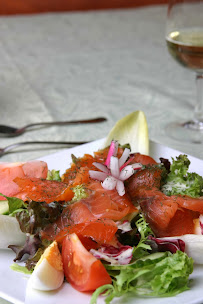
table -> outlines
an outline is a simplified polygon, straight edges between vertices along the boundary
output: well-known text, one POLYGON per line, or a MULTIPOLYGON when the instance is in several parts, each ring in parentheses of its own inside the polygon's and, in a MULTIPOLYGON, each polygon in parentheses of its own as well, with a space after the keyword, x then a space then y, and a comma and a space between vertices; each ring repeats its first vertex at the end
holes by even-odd
MULTIPOLYGON (((202 145, 183 144, 172 139, 166 134, 164 128, 166 124, 176 118, 189 119, 193 109, 195 94, 194 75, 177 64, 168 53, 164 39, 166 14, 167 8, 164 4, 135 9, 66 13, 51 13, 35 15, 4 17, 0 17, 0 88, 1 120, 2 124, 22 126, 31 122, 76 119, 84 119, 97 116, 105 116, 109 121, 100 125, 54 127, 29 132, 17 138, 1 138, 1 147, 20 141, 31 140, 93 140, 105 137, 116 121, 131 112, 137 110, 143 110, 146 115, 149 127, 150 139, 203 159, 203 152, 202 145)), ((30 147, 28 152, 24 152, 25 148, 18 149, 19 153, 10 153, 0 159, 3 161, 16 161, 34 159, 58 150, 57 149, 30 147)))
MULTIPOLYGON (((125 10, 115 10, 79 13, 51 13, 25 16, 5 17, 0 17, 0 90, 1 124, 21 126, 33 122, 74 119, 86 119, 91 117, 104 116, 109 120, 101 125, 69 126, 46 128, 29 132, 17 138, 1 138, 1 147, 20 141, 33 140, 94 140, 105 137, 117 120, 135 110, 143 110, 147 117, 150 139, 166 145, 202 159, 203 155, 202 145, 183 144, 172 139, 165 133, 164 126, 175 118, 180 117, 184 120, 189 118, 193 109, 195 92, 194 75, 174 62, 167 51, 164 37, 166 13, 167 9, 165 5, 125 10)), ((18 149, 18 153, 10 153, 2 157, 1 161, 23 161, 38 158, 57 151, 56 147, 44 149, 31 147, 18 149)))

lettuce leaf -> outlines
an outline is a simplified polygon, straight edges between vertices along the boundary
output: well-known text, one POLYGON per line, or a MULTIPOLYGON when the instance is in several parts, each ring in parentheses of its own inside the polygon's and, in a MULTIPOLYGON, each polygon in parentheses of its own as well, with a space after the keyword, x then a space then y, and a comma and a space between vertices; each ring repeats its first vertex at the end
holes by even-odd
POLYGON ((60 173, 59 169, 58 171, 53 169, 54 170, 48 170, 47 179, 48 180, 52 180, 61 181, 60 173))
POLYGON ((73 193, 74 191, 74 196, 71 201, 71 203, 73 203, 82 199, 84 199, 88 197, 88 193, 87 192, 83 186, 84 185, 78 185, 72 188, 73 193))
POLYGON ((9 267, 14 271, 15 271, 28 275, 26 274, 31 274, 32 272, 33 271, 29 271, 26 267, 27 266, 22 266, 16 263, 14 263, 9 267))
POLYGON ((149 245, 148 238, 151 234, 152 237, 154 235, 151 229, 148 224, 145 220, 142 214, 139 214, 139 218, 140 217, 136 222, 135 224, 140 235, 140 239, 139 242, 136 247, 135 246, 133 252, 133 256, 136 260, 137 259, 146 255, 151 254, 149 253, 151 250, 151 246, 149 245))
POLYGON ((6 198, 8 202, 9 210, 9 216, 15 216, 16 213, 22 211, 22 210, 26 210, 27 206, 24 202, 24 201, 18 198, 14 197, 9 197, 0 193, 0 196, 2 196, 6 198))
POLYGON ((176 160, 172 158, 173 161, 170 167, 170 172, 166 178, 166 182, 163 186, 161 190, 168 196, 177 194, 186 195, 193 197, 198 197, 203 195, 203 178, 199 175, 196 173, 192 173, 188 172, 190 161, 186 155, 181 154, 177 158, 176 156, 176 160))
POLYGON ((159 297, 157 296, 165 297, 174 296, 179 293, 189 289, 188 284, 188 278, 193 270, 193 260, 180 250, 173 254, 169 252, 159 253, 155 253, 136 260, 134 263, 126 265, 112 266, 105 265, 112 278, 113 284, 109 284, 100 287, 93 293, 90 304, 95 304, 99 295, 104 292, 105 300, 106 303, 110 303, 114 297, 128 296, 127 293, 131 292, 135 295, 142 296, 152 296, 159 297))
POLYGON ((44 227, 56 221, 57 218, 61 215, 63 208, 63 206, 58 202, 53 202, 49 204, 48 204, 44 202, 38 202, 32 201, 28 203, 27 208, 17 213, 16 214, 16 219, 18 220, 21 230, 25 233, 35 234, 40 232, 44 227))

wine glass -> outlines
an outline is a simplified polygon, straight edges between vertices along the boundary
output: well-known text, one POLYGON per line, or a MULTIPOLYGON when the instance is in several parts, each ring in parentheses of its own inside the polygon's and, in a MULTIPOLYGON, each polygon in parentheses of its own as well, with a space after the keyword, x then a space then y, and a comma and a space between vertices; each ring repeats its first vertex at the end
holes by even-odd
POLYGON ((203 0, 169 0, 166 30, 166 41, 169 52, 178 63, 190 70, 196 72, 196 89, 197 93, 193 116, 190 121, 184 122, 173 122, 167 126, 167 132, 171 137, 180 141, 184 141, 194 143, 203 143, 203 0))

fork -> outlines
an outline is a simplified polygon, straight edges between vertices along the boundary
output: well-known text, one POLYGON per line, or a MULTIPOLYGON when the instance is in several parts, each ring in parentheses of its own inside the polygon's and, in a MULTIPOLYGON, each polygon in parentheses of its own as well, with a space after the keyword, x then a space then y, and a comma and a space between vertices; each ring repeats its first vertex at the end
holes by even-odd
POLYGON ((20 146, 33 145, 45 144, 57 145, 79 145, 84 144, 89 142, 87 141, 24 141, 26 142, 21 142, 12 144, 7 146, 4 148, 0 148, 0 157, 1 157, 7 153, 7 152, 16 148, 20 146))
POLYGON ((39 126, 45 127, 57 125, 59 126, 66 125, 85 124, 94 123, 98 123, 106 121, 107 119, 103 117, 97 117, 99 118, 94 118, 85 120, 81 120, 63 121, 46 122, 42 122, 29 124, 21 128, 18 128, 10 126, 4 125, 0 125, 0 135, 9 137, 13 137, 18 136, 26 132, 26 130, 31 129, 34 127, 39 126))

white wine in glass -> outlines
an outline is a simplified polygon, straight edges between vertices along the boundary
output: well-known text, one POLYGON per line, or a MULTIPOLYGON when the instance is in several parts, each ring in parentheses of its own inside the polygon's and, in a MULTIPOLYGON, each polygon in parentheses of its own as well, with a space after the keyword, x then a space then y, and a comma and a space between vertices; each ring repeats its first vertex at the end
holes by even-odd
POLYGON ((203 0, 170 0, 168 7, 166 35, 166 39, 168 50, 174 59, 180 64, 196 73, 196 85, 197 91, 196 102, 194 106, 194 114, 190 121, 182 122, 184 123, 176 122, 172 123, 167 126, 167 131, 171 137, 180 141, 192 142, 193 143, 203 143, 203 0))

